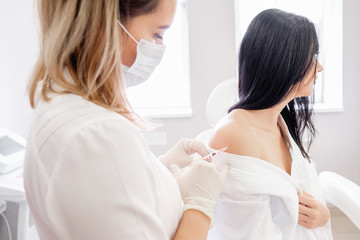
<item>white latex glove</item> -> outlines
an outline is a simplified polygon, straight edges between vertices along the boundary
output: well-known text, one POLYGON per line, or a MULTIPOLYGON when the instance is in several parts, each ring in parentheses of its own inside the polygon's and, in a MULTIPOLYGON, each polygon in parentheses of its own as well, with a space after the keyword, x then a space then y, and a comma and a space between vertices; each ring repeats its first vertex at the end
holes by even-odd
POLYGON ((175 164, 182 168, 189 165, 193 160, 193 158, 192 154, 197 153, 201 155, 202 157, 207 155, 210 153, 209 152, 204 144, 197 140, 183 138, 176 143, 174 147, 171 148, 168 152, 163 155, 159 156, 160 161, 169 169, 170 169, 170 165, 175 164))
POLYGON ((225 164, 220 173, 214 164, 201 159, 196 159, 191 166, 186 171, 182 171, 178 166, 174 164, 170 167, 171 171, 176 179, 184 202, 184 208, 183 212, 190 209, 194 209, 200 211, 209 217, 211 221, 210 228, 212 227, 214 218, 213 211, 216 201, 218 198, 228 173, 229 165, 225 164))

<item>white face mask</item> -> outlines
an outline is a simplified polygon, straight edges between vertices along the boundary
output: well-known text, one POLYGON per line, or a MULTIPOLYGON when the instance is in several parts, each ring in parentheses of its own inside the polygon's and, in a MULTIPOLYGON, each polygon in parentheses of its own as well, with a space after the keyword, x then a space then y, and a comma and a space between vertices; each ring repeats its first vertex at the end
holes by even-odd
POLYGON ((122 64, 122 70, 125 81, 126 87, 134 86, 144 82, 144 81, 148 79, 160 62, 163 56, 166 46, 149 42, 142 39, 138 42, 127 30, 118 20, 119 24, 122 28, 137 44, 137 53, 135 61, 132 66, 128 67, 128 66, 122 64))

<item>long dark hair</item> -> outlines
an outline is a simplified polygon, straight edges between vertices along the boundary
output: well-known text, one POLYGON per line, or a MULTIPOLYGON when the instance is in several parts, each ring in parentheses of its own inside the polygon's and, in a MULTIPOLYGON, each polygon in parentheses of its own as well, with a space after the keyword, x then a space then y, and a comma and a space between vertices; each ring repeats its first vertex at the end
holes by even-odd
MULTIPOLYGON (((319 46, 316 31, 314 24, 304 17, 289 13, 276 9, 268 9, 258 14, 251 22, 245 34, 241 43, 239 55, 239 84, 238 88, 239 96, 239 101, 230 108, 229 112, 235 109, 257 110, 266 109, 274 106, 286 98, 291 90, 299 84, 308 73, 312 65, 314 58, 318 53, 319 46)), ((309 131, 309 148, 316 132, 312 120, 312 107, 313 97, 300 97, 293 100, 282 110, 281 114, 287 125, 291 135, 299 147, 303 156, 309 160, 311 160, 306 150, 302 141, 303 133, 307 128, 309 131)))

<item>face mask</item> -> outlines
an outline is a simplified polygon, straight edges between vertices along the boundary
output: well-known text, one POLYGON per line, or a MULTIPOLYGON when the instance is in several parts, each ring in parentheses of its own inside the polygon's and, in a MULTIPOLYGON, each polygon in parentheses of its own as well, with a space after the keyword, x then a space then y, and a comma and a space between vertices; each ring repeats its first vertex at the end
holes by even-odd
POLYGON ((160 62, 163 56, 166 46, 149 42, 142 39, 138 42, 127 30, 119 21, 118 23, 122 28, 137 44, 137 55, 135 61, 131 67, 122 64, 122 70, 125 81, 126 87, 134 86, 144 82, 144 81, 148 79, 160 62))

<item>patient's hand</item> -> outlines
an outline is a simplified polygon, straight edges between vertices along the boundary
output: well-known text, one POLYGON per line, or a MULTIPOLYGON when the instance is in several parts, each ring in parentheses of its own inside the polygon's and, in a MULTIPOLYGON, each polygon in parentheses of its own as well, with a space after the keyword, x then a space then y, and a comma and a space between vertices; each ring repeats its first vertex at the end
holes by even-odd
POLYGON ((330 213, 329 210, 326 205, 323 204, 312 196, 306 192, 304 190, 304 194, 299 194, 299 213, 298 224, 304 227, 311 229, 323 226, 327 223, 330 217, 330 213))

